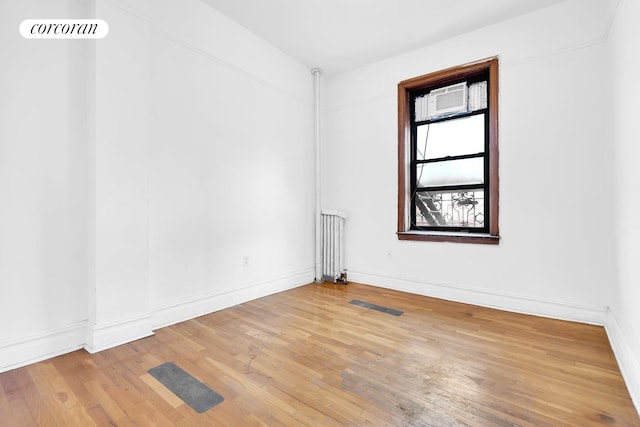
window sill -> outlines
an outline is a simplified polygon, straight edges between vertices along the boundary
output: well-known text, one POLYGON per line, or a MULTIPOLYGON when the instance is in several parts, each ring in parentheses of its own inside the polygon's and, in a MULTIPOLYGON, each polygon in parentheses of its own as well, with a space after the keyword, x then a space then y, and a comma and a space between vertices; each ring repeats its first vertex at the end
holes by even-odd
POLYGON ((488 234, 477 234, 454 232, 448 232, 416 231, 405 231, 403 232, 397 232, 398 240, 421 241, 446 242, 461 243, 481 244, 498 245, 501 237, 488 234))

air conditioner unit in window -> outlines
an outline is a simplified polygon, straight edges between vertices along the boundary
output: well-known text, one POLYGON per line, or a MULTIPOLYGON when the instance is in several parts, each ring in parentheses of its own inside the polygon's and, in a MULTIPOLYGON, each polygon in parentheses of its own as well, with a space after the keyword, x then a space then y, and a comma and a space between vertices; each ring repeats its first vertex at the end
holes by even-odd
POLYGON ((467 111, 468 93, 468 87, 466 82, 462 82, 457 84, 435 89, 430 92, 428 98, 428 114, 429 118, 467 111))

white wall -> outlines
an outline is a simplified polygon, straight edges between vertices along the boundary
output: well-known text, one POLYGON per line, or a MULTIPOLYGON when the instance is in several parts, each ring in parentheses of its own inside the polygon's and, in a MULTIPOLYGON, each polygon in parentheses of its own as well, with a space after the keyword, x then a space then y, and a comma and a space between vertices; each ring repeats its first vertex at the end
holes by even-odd
POLYGON ((0 125, 0 326, 0 370, 37 358, 42 347, 52 354, 80 347, 84 336, 84 322, 87 317, 86 258, 86 131, 84 110, 83 69, 84 46, 76 41, 62 40, 26 40, 19 35, 18 28, 22 19, 49 16, 62 18, 82 14, 80 3, 61 0, 13 0, 0 3, 0 125))
POLYGON ((165 1, 153 8, 151 93, 150 218, 150 300, 156 325, 171 323, 272 292, 311 282, 313 278, 313 178, 312 76, 309 70, 198 1, 177 2, 165 1))
POLYGON ((611 56, 611 73, 608 81, 614 92, 612 107, 613 122, 612 131, 606 140, 613 142, 615 154, 615 178, 617 209, 616 223, 617 227, 617 262, 618 280, 617 287, 613 288, 614 297, 611 304, 611 317, 608 327, 609 334, 617 338, 615 344, 618 360, 627 380, 628 386, 637 408, 640 408, 640 312, 637 307, 640 301, 640 273, 637 268, 640 257, 640 230, 638 226, 638 212, 640 212, 640 201, 637 196, 640 179, 640 171, 637 162, 640 157, 640 129, 638 125, 640 89, 640 63, 637 43, 640 38, 640 29, 637 24, 640 13, 640 3, 632 0, 621 0, 608 43, 611 56))
POLYGON ((324 82, 323 206, 347 211, 347 264, 351 280, 433 296, 528 313, 604 325, 636 407, 640 407, 640 322, 637 260, 640 253, 637 213, 640 209, 637 193, 640 132, 637 125, 640 64, 637 55, 639 4, 632 0, 615 1, 571 1, 331 78, 324 82), (399 242, 395 236, 397 208, 397 134, 396 89, 398 81, 494 55, 500 56, 500 246, 426 242, 399 242))
POLYGON ((0 77, 0 241, 0 325, 0 371, 80 347, 96 351, 148 335, 154 328, 313 281, 313 170, 312 77, 309 70, 197 0, 128 1, 120 0, 34 0, 2 2, 0 11, 3 66, 0 77), (110 35, 98 41, 24 40, 17 30, 22 19, 95 17, 109 22, 110 35))
MULTIPOLYGON (((97 0, 94 14, 109 23, 109 36, 95 42, 95 87, 91 89, 95 106, 94 134, 90 141, 92 153, 89 171, 92 183, 89 196, 92 202, 89 214, 95 233, 92 250, 89 304, 91 308, 89 319, 90 327, 87 346, 91 352, 151 334, 148 294, 148 164, 150 137, 149 132, 150 67, 149 24, 141 15, 122 8, 119 3, 97 0)), ((139 1, 135 5, 143 10, 149 2, 139 1)))
POLYGON ((346 261, 351 280, 445 298, 537 314, 604 324, 614 278, 614 234, 595 231, 603 224, 612 224, 615 218, 612 205, 613 171, 612 146, 606 142, 608 124, 597 107, 606 99, 603 86, 605 50, 603 42, 612 11, 609 3, 598 1, 571 1, 328 79, 325 83, 323 143, 323 207, 346 210, 346 261), (500 57, 500 246, 446 243, 397 241, 396 235, 397 197, 397 83, 411 77, 495 55, 500 57))

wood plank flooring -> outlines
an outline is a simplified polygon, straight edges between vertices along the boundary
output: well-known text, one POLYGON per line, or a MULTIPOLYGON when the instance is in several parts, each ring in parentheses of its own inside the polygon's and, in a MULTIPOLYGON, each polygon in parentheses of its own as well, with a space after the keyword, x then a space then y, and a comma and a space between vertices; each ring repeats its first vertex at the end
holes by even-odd
POLYGON ((298 426, 370 425, 375 426, 640 426, 640 420, 628 394, 603 328, 499 311, 351 283, 347 285, 312 284, 247 303, 156 331, 154 336, 93 355, 80 351, 0 374, 0 426, 298 426), (224 397, 224 402, 199 415, 147 373, 149 369, 171 360, 224 397), (350 304, 353 298, 405 312, 398 317, 350 304))

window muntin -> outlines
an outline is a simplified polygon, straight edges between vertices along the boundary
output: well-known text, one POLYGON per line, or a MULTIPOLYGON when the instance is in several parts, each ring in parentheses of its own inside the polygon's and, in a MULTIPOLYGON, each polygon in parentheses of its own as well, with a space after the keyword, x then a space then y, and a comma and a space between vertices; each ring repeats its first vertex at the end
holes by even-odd
POLYGON ((449 69, 401 82, 398 87, 399 103, 399 153, 398 237, 403 240, 431 240, 482 243, 498 243, 498 200, 497 91, 497 57, 449 69))

